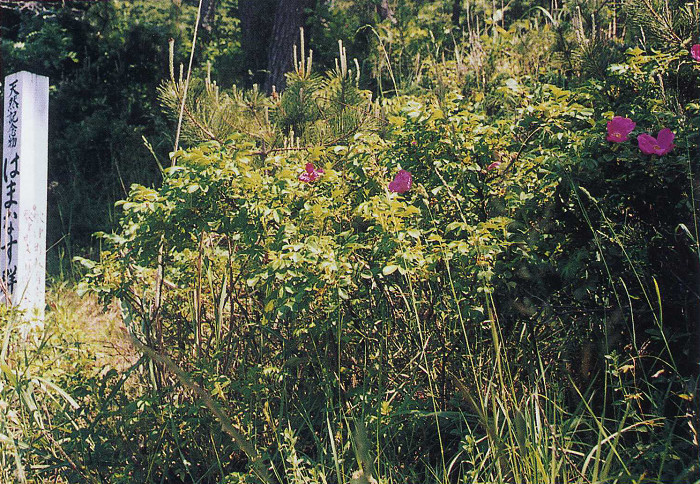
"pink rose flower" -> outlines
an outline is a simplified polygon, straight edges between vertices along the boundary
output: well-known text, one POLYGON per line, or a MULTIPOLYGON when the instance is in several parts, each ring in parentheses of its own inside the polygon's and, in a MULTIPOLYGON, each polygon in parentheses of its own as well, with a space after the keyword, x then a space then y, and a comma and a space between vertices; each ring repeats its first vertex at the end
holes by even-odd
POLYGON ((639 148, 644 154, 650 155, 654 154, 661 156, 670 152, 675 146, 673 142, 675 136, 667 127, 659 132, 657 138, 655 138, 648 134, 641 134, 637 137, 639 148))
POLYGON ((696 44, 691 47, 690 53, 691 51, 691 56, 695 61, 700 62, 700 44, 696 44))
POLYGON ((402 169, 395 176, 393 181, 388 184, 389 191, 399 193, 404 193, 410 189, 412 185, 412 177, 411 173, 407 171, 402 169))
POLYGON ((607 141, 618 143, 628 141, 628 136, 632 130, 636 127, 636 123, 631 120, 631 119, 619 116, 615 116, 612 120, 607 123, 607 141))
POLYGON ((320 176, 320 175, 324 173, 324 170, 320 168, 316 169, 312 163, 307 163, 305 166, 305 171, 300 174, 298 179, 303 182, 310 183, 316 181, 320 176))

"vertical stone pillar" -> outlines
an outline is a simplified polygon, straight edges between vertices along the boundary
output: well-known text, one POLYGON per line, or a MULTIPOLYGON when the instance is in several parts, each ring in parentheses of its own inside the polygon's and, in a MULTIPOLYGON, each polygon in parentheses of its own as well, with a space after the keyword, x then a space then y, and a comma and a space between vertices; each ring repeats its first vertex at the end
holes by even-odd
POLYGON ((4 85, 4 110, 3 151, 1 172, 2 188, 0 227, 0 300, 25 310, 29 319, 43 321, 45 300, 47 181, 49 78, 23 71, 7 76, 4 85))

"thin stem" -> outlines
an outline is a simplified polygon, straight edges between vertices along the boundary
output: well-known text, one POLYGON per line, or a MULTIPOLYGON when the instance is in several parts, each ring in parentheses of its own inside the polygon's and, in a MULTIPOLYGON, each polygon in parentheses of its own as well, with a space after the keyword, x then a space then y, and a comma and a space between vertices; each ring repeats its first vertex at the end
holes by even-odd
MULTIPOLYGON (((201 14, 202 4, 202 0, 199 0, 196 21, 194 31, 191 51, 189 61, 188 70, 183 93, 178 122, 174 147, 174 151, 178 150, 183 118, 184 114, 186 99, 190 80, 195 49, 196 45, 197 37, 201 14)), ((175 166, 177 160, 173 157, 171 162, 171 166, 175 166)))

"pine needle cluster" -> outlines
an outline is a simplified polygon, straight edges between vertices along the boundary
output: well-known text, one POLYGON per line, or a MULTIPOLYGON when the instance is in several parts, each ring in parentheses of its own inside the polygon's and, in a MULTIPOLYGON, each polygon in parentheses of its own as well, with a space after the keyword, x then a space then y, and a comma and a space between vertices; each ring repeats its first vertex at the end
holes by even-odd
POLYGON ((630 25, 638 29, 641 39, 645 44, 649 42, 653 45, 673 45, 680 49, 687 49, 700 32, 700 5, 696 2, 689 2, 682 0, 627 0, 624 5, 624 9, 630 20, 630 25))
POLYGON ((305 57, 303 29, 300 38, 300 59, 294 46, 294 70, 286 74, 287 88, 281 93, 274 91, 268 96, 256 85, 247 90, 234 87, 224 91, 212 80, 208 68, 206 78, 193 80, 187 85, 181 69, 177 80, 171 63, 171 78, 159 88, 160 100, 168 115, 175 121, 182 111, 182 139, 185 144, 193 145, 205 141, 224 141, 236 134, 243 134, 255 142, 264 154, 280 149, 327 146, 339 143, 355 134, 361 126, 364 130, 378 124, 378 105, 372 101, 371 92, 360 88, 360 66, 356 59, 349 65, 346 51, 341 40, 335 67, 320 75, 313 71, 313 50, 305 57))

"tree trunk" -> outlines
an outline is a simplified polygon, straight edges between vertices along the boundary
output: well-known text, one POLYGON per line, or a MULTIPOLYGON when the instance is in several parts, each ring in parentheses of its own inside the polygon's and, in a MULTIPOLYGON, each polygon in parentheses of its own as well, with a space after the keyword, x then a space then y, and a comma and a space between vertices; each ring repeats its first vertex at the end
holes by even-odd
POLYGON ((396 24, 396 20, 394 16, 393 11, 389 5, 388 0, 381 0, 379 4, 377 4, 377 11, 379 15, 381 21, 389 19, 392 24, 396 24))
POLYGON ((453 26, 458 27, 460 24, 460 19, 462 7, 461 2, 461 0, 453 0, 452 9, 452 14, 451 18, 453 26))
MULTIPOLYGON (((272 92, 274 85, 277 92, 281 92, 285 86, 284 74, 292 69, 293 47, 300 39, 300 29, 304 24, 304 12, 305 0, 279 0, 275 14, 268 56, 268 76, 265 88, 268 93, 272 92)), ((299 52, 299 57, 305 53, 299 52)))
POLYGON ((212 30, 214 24, 216 11, 218 0, 202 0, 201 12, 200 17, 200 27, 205 31, 210 34, 212 30))
POLYGON ((238 0, 238 16, 240 20, 241 34, 241 47, 244 57, 245 69, 252 73, 251 83, 262 85, 266 82, 266 74, 268 50, 277 0, 238 0))

